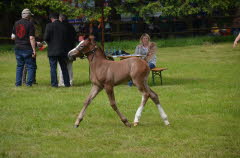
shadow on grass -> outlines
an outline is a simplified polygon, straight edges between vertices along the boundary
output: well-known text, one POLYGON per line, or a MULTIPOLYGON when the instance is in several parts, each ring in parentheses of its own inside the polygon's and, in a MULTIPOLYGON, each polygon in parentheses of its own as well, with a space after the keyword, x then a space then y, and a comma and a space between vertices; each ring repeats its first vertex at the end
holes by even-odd
POLYGON ((194 84, 198 84, 205 83, 210 81, 209 79, 197 78, 178 78, 164 77, 162 81, 162 85, 161 84, 161 83, 160 79, 155 80, 155 84, 151 83, 153 82, 149 80, 149 86, 165 86, 174 85, 179 85, 194 84))
MULTIPOLYGON (((179 85, 194 84, 198 84, 210 82, 210 80, 209 79, 197 78, 178 78, 164 77, 162 81, 162 85, 161 84, 161 82, 159 78, 155 79, 155 84, 153 84, 151 79, 149 79, 148 83, 150 87, 158 86, 164 86, 175 85, 179 85)), ((73 87, 74 87, 77 86, 75 87, 90 85, 91 87, 91 83, 92 84, 90 80, 86 80, 82 81, 83 80, 75 82, 74 83, 73 87)), ((120 85, 127 85, 127 82, 123 82, 125 83, 121 83, 120 85)), ((49 83, 48 84, 49 86, 49 83)))
MULTIPOLYGON (((90 85, 91 87, 91 81, 87 80, 83 81, 82 80, 80 81, 75 81, 71 87, 81 87, 90 85)), ((42 81, 38 82, 37 80, 37 84, 34 84, 33 87, 47 87, 47 88, 51 87, 51 85, 50 81, 44 81, 40 82, 42 81)), ((64 88, 64 86, 60 86, 59 88, 64 88)), ((23 86, 25 86, 24 84, 23 86)))
MULTIPOLYGON (((162 85, 160 79, 155 79, 155 84, 153 84, 151 79, 149 79, 148 83, 150 87, 159 86, 163 86, 178 85, 194 84, 198 84, 210 82, 212 80, 200 78, 178 78, 164 77, 162 81, 162 85)), ((79 81, 75 81, 73 87, 90 86, 92 84, 90 80, 86 80, 82 81, 83 80, 79 81)), ((38 84, 35 86, 50 86, 50 84, 49 82, 46 82, 38 84)), ((128 85, 127 82, 123 82, 125 83, 121 83, 120 85, 128 85)))
POLYGON ((75 82, 73 86, 82 86, 91 85, 91 81, 90 80, 87 80, 83 81, 78 81, 76 84, 75 82))

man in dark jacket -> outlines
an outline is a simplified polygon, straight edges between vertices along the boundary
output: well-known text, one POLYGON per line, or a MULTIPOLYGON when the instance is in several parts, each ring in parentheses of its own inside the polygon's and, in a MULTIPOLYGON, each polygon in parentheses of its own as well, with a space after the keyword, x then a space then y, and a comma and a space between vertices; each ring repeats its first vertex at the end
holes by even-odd
POLYGON ((44 40, 47 42, 48 46, 48 54, 50 66, 51 78, 51 86, 54 87, 58 87, 57 74, 57 62, 59 62, 60 66, 61 67, 65 86, 68 87, 70 86, 69 78, 66 61, 67 57, 66 49, 65 44, 66 46, 66 42, 67 36, 66 38, 67 33, 67 29, 65 25, 61 23, 58 19, 58 14, 56 13, 51 13, 49 17, 52 23, 47 24, 44 35, 44 40))
MULTIPOLYGON (((64 24, 67 29, 67 32, 65 42, 65 49, 66 53, 67 53, 74 48, 75 48, 76 40, 76 32, 73 26, 71 25, 73 24, 68 23, 68 20, 66 15, 62 14, 59 15, 59 20, 64 24)), ((67 67, 69 75, 70 83, 71 87, 73 84, 73 75, 72 66, 73 60, 67 60, 67 67)), ((59 81, 58 85, 60 86, 64 86, 63 77, 61 69, 58 63, 59 75, 59 81)))
POLYGON ((16 75, 16 81, 15 85, 17 86, 21 86, 22 84, 22 77, 24 66, 25 65, 26 65, 28 74, 28 76, 26 84, 28 86, 32 86, 32 85, 36 71, 36 64, 35 57, 36 59, 35 39, 35 29, 33 24, 30 20, 31 15, 33 15, 29 9, 24 9, 22 12, 22 19, 18 20, 14 25, 11 39, 15 40, 15 53, 17 62, 16 75))

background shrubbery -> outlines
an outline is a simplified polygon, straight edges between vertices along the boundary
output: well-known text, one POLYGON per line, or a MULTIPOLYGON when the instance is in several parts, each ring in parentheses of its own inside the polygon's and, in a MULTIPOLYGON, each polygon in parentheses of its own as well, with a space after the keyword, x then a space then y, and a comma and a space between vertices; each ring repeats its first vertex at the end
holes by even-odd
MULTIPOLYGON (((214 44, 224 42, 233 42, 235 38, 235 36, 203 36, 199 37, 192 37, 180 38, 160 39, 152 39, 152 41, 156 42, 158 46, 158 48, 169 47, 175 47, 188 46, 195 45, 214 44)), ((120 47, 120 49, 125 50, 134 50, 136 46, 139 42, 138 40, 130 40, 132 41, 127 40, 123 40, 121 41, 105 42, 105 49, 115 48, 117 51, 120 47)), ((13 45, 11 44, 7 44, 9 45, 0 45, 1 49, 0 48, 0 53, 2 53, 8 51, 13 51, 13 45)), ((100 41, 99 44, 100 46, 100 41)), ((129 52, 132 53, 134 52, 129 52)))
MULTIPOLYGON (((156 42, 159 48, 168 47, 177 47, 186 46, 197 45, 210 44, 214 44, 224 42, 233 42, 235 37, 233 36, 203 36, 199 37, 193 37, 179 38, 161 39, 152 39, 152 41, 156 42)), ((131 40, 133 41, 124 40, 124 41, 105 42, 105 48, 116 48, 116 49, 120 48, 124 50, 133 49, 135 49, 136 45, 140 42, 137 40, 131 40)))

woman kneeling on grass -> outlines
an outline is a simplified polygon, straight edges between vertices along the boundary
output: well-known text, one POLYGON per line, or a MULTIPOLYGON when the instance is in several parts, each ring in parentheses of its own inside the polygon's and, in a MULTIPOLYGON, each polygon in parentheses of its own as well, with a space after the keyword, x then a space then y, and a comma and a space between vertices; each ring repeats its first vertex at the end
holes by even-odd
MULTIPOLYGON (((148 64, 150 68, 151 69, 156 67, 156 50, 157 48, 155 43, 154 42, 150 42, 150 36, 146 33, 144 33, 140 38, 140 44, 136 47, 134 55, 143 55, 142 59, 144 59, 148 64)), ((134 82, 130 81, 128 83, 129 86, 132 86, 134 82)))

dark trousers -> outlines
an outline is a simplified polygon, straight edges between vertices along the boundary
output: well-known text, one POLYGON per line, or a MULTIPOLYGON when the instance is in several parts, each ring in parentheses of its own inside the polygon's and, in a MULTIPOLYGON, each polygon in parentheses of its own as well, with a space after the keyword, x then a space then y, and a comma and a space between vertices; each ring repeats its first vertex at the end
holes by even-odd
MULTIPOLYGON (((26 65, 25 63, 23 70, 22 83, 25 84, 26 82, 27 70, 26 65)), ((34 71, 33 84, 36 84, 36 71, 37 69, 36 58, 33 58, 35 70, 34 68, 34 71)))
POLYGON ((66 57, 60 56, 49 56, 50 69, 51 81, 51 86, 54 87, 58 87, 57 72, 57 62, 59 62, 62 72, 63 76, 64 84, 67 88, 68 87, 70 86, 69 76, 67 68, 66 57))
POLYGON ((21 50, 15 49, 15 53, 17 62, 16 75, 16 86, 21 86, 22 84, 22 76, 25 63, 26 64, 28 75, 27 81, 26 84, 28 86, 32 86, 34 75, 34 74, 36 70, 35 64, 34 62, 34 58, 32 58, 32 50, 21 50))

